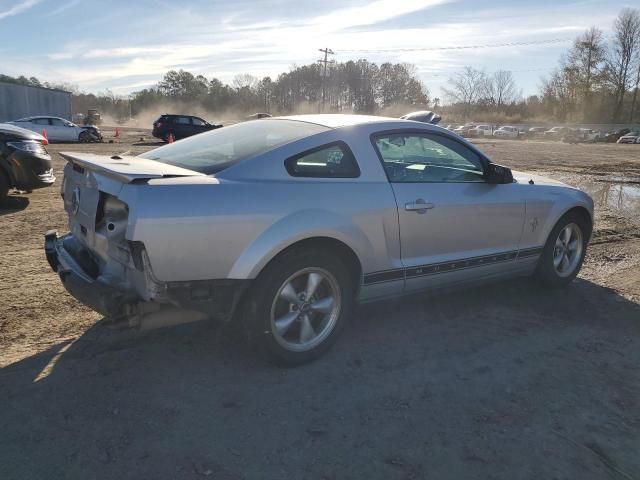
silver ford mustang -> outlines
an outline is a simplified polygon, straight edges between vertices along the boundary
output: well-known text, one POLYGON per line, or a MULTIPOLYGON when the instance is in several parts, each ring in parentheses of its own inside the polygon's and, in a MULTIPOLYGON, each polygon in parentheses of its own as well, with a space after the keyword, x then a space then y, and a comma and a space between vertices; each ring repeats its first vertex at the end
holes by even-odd
POLYGON ((593 202, 587 194, 558 182, 529 174, 520 174, 495 164, 471 144, 442 128, 419 122, 369 116, 343 115, 309 115, 255 120, 204 133, 151 151, 137 157, 63 153, 67 161, 62 191, 71 233, 61 236, 50 230, 45 236, 45 254, 71 295, 107 317, 149 328, 208 317, 241 322, 277 360, 296 365, 318 357, 335 341, 356 303, 441 287, 460 286, 511 276, 534 275, 549 286, 564 286, 577 275, 585 255, 593 220, 593 202))

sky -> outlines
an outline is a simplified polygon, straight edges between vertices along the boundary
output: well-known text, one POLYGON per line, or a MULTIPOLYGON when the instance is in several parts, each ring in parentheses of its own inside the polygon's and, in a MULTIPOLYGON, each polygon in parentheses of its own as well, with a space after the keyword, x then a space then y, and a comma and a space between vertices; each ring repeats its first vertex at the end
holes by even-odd
POLYGON ((322 55, 317 49, 330 47, 337 62, 364 58, 377 62, 407 62, 415 65, 418 75, 434 97, 441 97, 449 76, 467 65, 486 71, 511 70, 524 95, 537 93, 541 79, 557 65, 560 57, 571 45, 571 40, 593 24, 609 34, 614 19, 624 6, 638 6, 635 2, 538 0, 329 0, 315 1, 293 0, 128 0, 95 1, 79 0, 0 0, 0 74, 34 76, 42 81, 70 83, 87 92, 102 92, 108 89, 120 96, 154 85, 170 69, 183 69, 230 83, 238 73, 275 77, 293 66, 313 63, 322 55), (438 48, 548 41, 558 42, 485 48, 434 50, 438 48))

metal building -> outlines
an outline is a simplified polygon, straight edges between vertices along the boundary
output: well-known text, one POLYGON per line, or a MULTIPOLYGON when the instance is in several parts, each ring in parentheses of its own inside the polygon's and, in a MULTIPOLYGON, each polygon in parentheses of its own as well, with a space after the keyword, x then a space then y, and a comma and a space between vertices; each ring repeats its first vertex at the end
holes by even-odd
POLYGON ((14 120, 28 116, 41 115, 61 117, 70 120, 72 119, 72 93, 61 90, 29 86, 0 82, 0 122, 14 120))

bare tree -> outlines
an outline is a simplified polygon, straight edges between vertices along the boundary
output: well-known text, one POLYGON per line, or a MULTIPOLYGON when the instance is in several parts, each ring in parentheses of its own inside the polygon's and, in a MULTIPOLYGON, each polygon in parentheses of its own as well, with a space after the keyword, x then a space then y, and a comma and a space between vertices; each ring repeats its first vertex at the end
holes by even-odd
POLYGON ((637 55, 637 51, 640 47, 640 11, 637 9, 625 8, 620 13, 614 23, 614 35, 612 51, 607 63, 609 76, 614 90, 615 100, 614 112, 612 118, 614 122, 619 121, 623 107, 625 95, 629 88, 633 77, 632 68, 633 62, 637 55))
POLYGON ((636 79, 633 94, 630 111, 629 121, 633 124, 634 119, 636 103, 639 89, 640 89, 640 51, 636 58, 637 68, 636 79))
POLYGON ((483 71, 477 70, 467 65, 463 71, 455 74, 449 79, 450 88, 441 88, 446 96, 454 103, 462 104, 464 108, 464 114, 467 115, 473 106, 486 89, 486 75, 483 71))
POLYGON ((573 46, 568 55, 566 68, 574 69, 580 83, 583 120, 587 120, 591 106, 592 94, 595 86, 601 82, 603 65, 606 57, 606 49, 602 31, 595 27, 591 27, 575 40, 573 46))
POLYGON ((250 74, 238 74, 233 77, 232 83, 235 88, 239 90, 246 87, 252 89, 256 87, 259 81, 256 77, 250 74))
POLYGON ((486 77, 483 93, 487 102, 498 110, 502 109, 515 101, 518 94, 514 78, 511 71, 500 70, 493 73, 493 75, 486 77))

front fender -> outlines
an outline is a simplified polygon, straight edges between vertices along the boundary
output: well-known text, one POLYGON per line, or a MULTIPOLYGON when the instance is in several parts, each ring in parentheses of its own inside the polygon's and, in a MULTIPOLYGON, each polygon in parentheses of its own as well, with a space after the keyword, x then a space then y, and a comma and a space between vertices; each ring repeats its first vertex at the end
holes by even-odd
POLYGON ((308 209, 293 213, 274 223, 263 232, 246 248, 233 265, 227 278, 240 279, 254 279, 270 261, 281 252, 290 246, 300 241, 308 239, 322 237, 334 239, 342 242, 351 248, 361 260, 368 252, 372 252, 374 248, 367 236, 360 227, 353 223, 349 217, 334 212, 317 209, 308 209))
MULTIPOLYGON (((536 235, 530 234, 531 241, 527 242, 525 232, 525 242, 526 246, 541 246, 545 244, 551 232, 559 220, 569 211, 577 207, 583 208, 590 214, 592 225, 594 218, 594 207, 593 200, 585 193, 577 189, 567 187, 560 189, 561 193, 554 198, 546 214, 543 218, 545 219, 540 226, 536 235)), ((537 211, 541 205, 536 205, 531 208, 527 204, 527 221, 525 224, 525 229, 533 225, 532 223, 537 211)))

